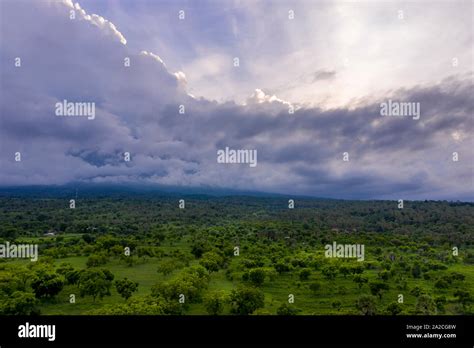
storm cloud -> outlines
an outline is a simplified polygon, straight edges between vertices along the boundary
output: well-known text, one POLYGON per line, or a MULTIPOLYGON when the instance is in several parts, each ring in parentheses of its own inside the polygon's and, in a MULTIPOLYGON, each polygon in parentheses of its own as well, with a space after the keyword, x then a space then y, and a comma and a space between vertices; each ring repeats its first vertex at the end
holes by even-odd
MULTIPOLYGON (((1 154, 0 185, 63 184, 74 182, 150 183, 196 187, 201 186, 341 198, 416 199, 473 199, 473 124, 472 71, 456 73, 434 82, 399 87, 378 95, 359 97, 349 104, 330 108, 321 108, 281 99, 256 86, 244 104, 234 101, 218 102, 211 98, 196 97, 188 89, 185 71, 171 71, 157 52, 132 48, 118 26, 97 15, 91 15, 72 2, 25 2, 3 1, 2 5, 1 96, 1 154), (245 165, 216 163, 217 150, 226 148, 258 150, 258 165, 254 168, 245 165), (81 117, 56 117, 55 104, 64 100, 95 103, 95 118, 91 120, 81 117), (421 118, 380 116, 380 104, 389 100, 420 103, 421 118), (124 153, 130 153, 131 161, 124 161, 124 153), (21 161, 15 161, 16 152, 21 153, 21 161), (16 66, 17 58, 21 58, 21 66, 16 66), (453 161, 454 151, 459 160, 453 161)), ((338 75, 333 69, 309 72, 308 78, 324 83, 338 75)))

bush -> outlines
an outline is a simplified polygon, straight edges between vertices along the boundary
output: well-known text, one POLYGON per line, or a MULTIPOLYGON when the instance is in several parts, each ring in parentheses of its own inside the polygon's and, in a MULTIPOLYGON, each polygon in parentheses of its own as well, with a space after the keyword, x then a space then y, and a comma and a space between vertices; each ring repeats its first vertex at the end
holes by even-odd
POLYGON ((376 313, 376 301, 374 297, 369 295, 362 295, 356 302, 356 307, 362 314, 367 315, 375 315, 376 313))
POLYGON ((130 280, 126 278, 122 279, 124 280, 119 280, 115 281, 115 286, 118 293, 126 300, 128 300, 132 295, 134 291, 135 293, 138 289, 139 284, 130 280))
POLYGON ((81 272, 79 279, 78 285, 81 297, 88 296, 92 296, 94 303, 97 297, 101 299, 105 296, 110 296, 110 288, 114 277, 112 273, 108 270, 104 269, 86 269, 81 272))
POLYGON ((169 259, 162 261, 159 265, 157 271, 158 273, 162 273, 165 277, 171 273, 175 270, 182 268, 183 268, 183 264, 177 260, 173 259, 169 259))
POLYGON ((263 292, 256 288, 252 287, 240 287, 231 291, 230 297, 231 309, 231 313, 242 315, 247 315, 253 313, 256 309, 264 307, 264 296, 263 292))
POLYGON ((430 296, 426 295, 421 295, 418 299, 416 306, 416 311, 421 314, 426 315, 428 315, 435 314, 436 310, 436 308, 435 304, 433 300, 430 296))
POLYGON ((222 292, 216 291, 208 294, 204 297, 204 308, 205 306, 207 312, 211 315, 217 315, 222 313, 224 308, 224 305, 226 300, 225 296, 222 292))
POLYGON ((440 297, 436 297, 434 300, 436 307, 439 312, 444 312, 444 307, 446 303, 446 297, 444 296, 438 296, 440 297))
POLYGON ((389 287, 387 283, 376 281, 369 283, 369 287, 372 295, 377 296, 381 299, 383 294, 383 291, 385 291, 389 290, 389 287))
POLYGON ((418 286, 416 286, 409 292, 416 297, 418 297, 425 292, 424 291, 424 290, 418 286))
POLYGON ((321 288, 321 284, 318 282, 314 282, 309 285, 309 288, 313 293, 317 293, 320 289, 321 288))
POLYGON ((338 311, 339 311, 342 305, 342 303, 338 300, 334 301, 333 301, 331 305, 332 307, 333 308, 338 311))
POLYGON ((283 315, 287 316, 292 315, 296 315, 299 311, 300 313, 301 309, 295 308, 286 303, 281 304, 277 310, 277 315, 283 315))
POLYGON ((321 271, 324 277, 329 280, 333 280, 336 277, 337 273, 337 269, 335 266, 331 265, 331 266, 324 267, 321 271))
POLYGON ((415 263, 412 268, 411 271, 413 278, 420 278, 422 273, 420 265, 417 263, 415 263))
POLYGON ((440 278, 442 279, 439 279, 435 282, 434 287, 438 289, 445 289, 449 287, 449 283, 444 279, 440 278))
POLYGON ((209 272, 203 267, 199 265, 185 268, 177 275, 172 279, 166 282, 155 284, 151 289, 153 297, 160 297, 168 301, 173 302, 177 301, 179 295, 184 294, 187 303, 197 302, 201 300, 201 291, 207 287, 209 279, 209 272))
POLYGON ((223 259, 221 256, 214 252, 207 252, 202 255, 200 262, 199 260, 199 264, 206 268, 209 272, 209 273, 216 272, 218 271, 221 266, 222 268, 223 263, 223 259))
POLYGON ((400 304, 397 302, 393 302, 388 305, 386 309, 386 312, 391 315, 396 315, 402 312, 402 308, 400 304))
POLYGON ((94 267, 98 267, 104 265, 108 262, 108 258, 105 255, 101 254, 94 254, 96 255, 91 255, 88 259, 86 263, 86 266, 89 268, 94 267))
POLYGON ((290 270, 290 268, 287 264, 280 262, 276 264, 275 263, 274 269, 280 274, 291 271, 290 270))
POLYGON ((311 275, 311 270, 308 268, 303 268, 299 273, 299 277, 301 281, 305 281, 308 280, 311 275))
POLYGON ((34 294, 20 291, 16 291, 11 295, 0 300, 0 314, 5 315, 29 315, 37 313, 36 306, 38 302, 34 294))
POLYGON ((34 293, 37 298, 50 298, 55 296, 63 289, 65 282, 64 277, 56 273, 45 271, 41 271, 34 279, 31 284, 34 293))
POLYGON ((251 283, 256 286, 261 286, 264 282, 266 274, 264 269, 259 268, 253 268, 255 269, 251 269, 245 273, 244 272, 243 279, 245 281, 247 281, 251 283))

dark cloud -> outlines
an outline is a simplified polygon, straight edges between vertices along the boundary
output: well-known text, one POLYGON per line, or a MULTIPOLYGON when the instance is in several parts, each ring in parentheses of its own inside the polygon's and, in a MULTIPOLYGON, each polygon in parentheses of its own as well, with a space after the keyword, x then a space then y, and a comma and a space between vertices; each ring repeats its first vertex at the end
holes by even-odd
MULTIPOLYGON (((393 91, 382 100, 367 100, 354 107, 328 110, 300 107, 292 115, 288 112, 289 104, 280 100, 253 101, 244 106, 232 102, 222 103, 191 97, 179 77, 168 70, 158 56, 132 51, 110 27, 101 27, 79 17, 75 22, 69 19, 67 5, 39 3, 18 4, 9 1, 2 7, 14 20, 3 21, 2 29, 4 48, 1 52, 1 160, 0 185, 59 184, 75 181, 102 182, 140 182, 170 185, 219 187, 344 198, 428 198, 473 199, 472 172, 472 116, 473 108, 471 74, 455 76, 431 86, 418 86, 393 91), (54 104, 63 100, 96 102, 96 119, 61 118, 54 115, 54 104), (381 117, 379 104, 389 99, 421 103, 421 119, 381 117), (257 149, 258 165, 254 169, 246 165, 217 164, 216 151, 227 146, 238 149, 257 149), (22 68, 14 68, 13 61, 16 56, 22 56, 22 68), (460 152, 460 162, 452 162, 452 151, 460 152), (132 162, 123 161, 124 151, 131 152, 132 162), (19 150, 23 161, 15 163, 13 154, 19 150), (130 58, 131 67, 123 67, 124 57, 130 58), (349 162, 342 161, 344 151, 350 154, 349 162), (185 114, 179 114, 179 105, 185 105, 185 114)), ((316 71, 314 80, 332 79, 336 71, 316 71)))
POLYGON ((325 80, 329 80, 333 79, 336 75, 336 71, 326 70, 319 70, 313 73, 313 79, 312 81, 313 83, 318 81, 325 80))

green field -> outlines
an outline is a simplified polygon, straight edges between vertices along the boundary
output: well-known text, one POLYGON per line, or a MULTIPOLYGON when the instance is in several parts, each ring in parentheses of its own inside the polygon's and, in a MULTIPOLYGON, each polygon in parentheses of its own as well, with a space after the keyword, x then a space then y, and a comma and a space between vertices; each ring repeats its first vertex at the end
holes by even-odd
POLYGON ((75 209, 64 208, 65 200, 60 197, 45 199, 34 197, 0 197, 2 225, 1 230, 2 243, 39 244, 39 260, 35 262, 25 259, 0 259, 0 310, 5 314, 73 315, 78 314, 235 314, 334 315, 363 314, 387 315, 402 314, 455 315, 472 314, 472 292, 474 288, 473 205, 466 203, 432 202, 408 202, 403 212, 396 208, 396 202, 382 201, 339 201, 304 199, 298 201, 298 209, 288 210, 284 198, 222 197, 187 196, 186 209, 179 209, 174 196, 152 197, 91 197, 86 199, 75 209), (325 246, 334 242, 345 245, 364 245, 364 261, 349 257, 325 257, 325 246), (118 288, 117 281, 128 279, 129 295, 118 288), (54 236, 43 236, 46 231, 53 231, 54 236), (71 304, 71 293, 76 297, 71 304))

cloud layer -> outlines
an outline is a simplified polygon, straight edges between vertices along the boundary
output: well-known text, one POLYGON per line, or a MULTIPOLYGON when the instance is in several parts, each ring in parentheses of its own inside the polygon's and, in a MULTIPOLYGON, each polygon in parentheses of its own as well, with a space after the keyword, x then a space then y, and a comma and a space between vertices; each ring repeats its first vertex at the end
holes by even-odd
MULTIPOLYGON (((431 83, 401 85, 387 93, 356 98, 349 104, 328 109, 286 100, 255 85, 245 102, 218 102, 210 98, 197 98, 188 89, 187 75, 205 74, 219 64, 220 57, 189 66, 200 71, 170 71, 158 52, 133 49, 118 27, 102 17, 88 13, 70 2, 22 2, 6 1, 2 3, 1 98, 1 158, 0 185, 63 184, 74 181, 93 182, 136 182, 191 186, 207 186, 342 198, 439 199, 473 200, 474 196, 473 181, 473 125, 472 70, 450 75, 431 83), (258 165, 254 168, 244 165, 216 163, 216 152, 226 147, 258 150, 258 165), (97 115, 93 121, 82 117, 56 117, 54 104, 64 101, 95 102, 97 115), (389 100, 421 103, 421 116, 418 121, 408 117, 381 117, 380 103, 389 100), (131 162, 124 161, 124 152, 131 153, 131 162), (15 161, 15 152, 21 152, 22 161, 15 161), (15 67, 15 58, 21 58, 21 67, 15 67), (453 162, 453 152, 458 152, 459 160, 453 162), (342 161, 345 151, 350 161, 342 161)), ((300 83, 329 83, 339 76, 336 70, 321 69, 301 74, 300 83)))

